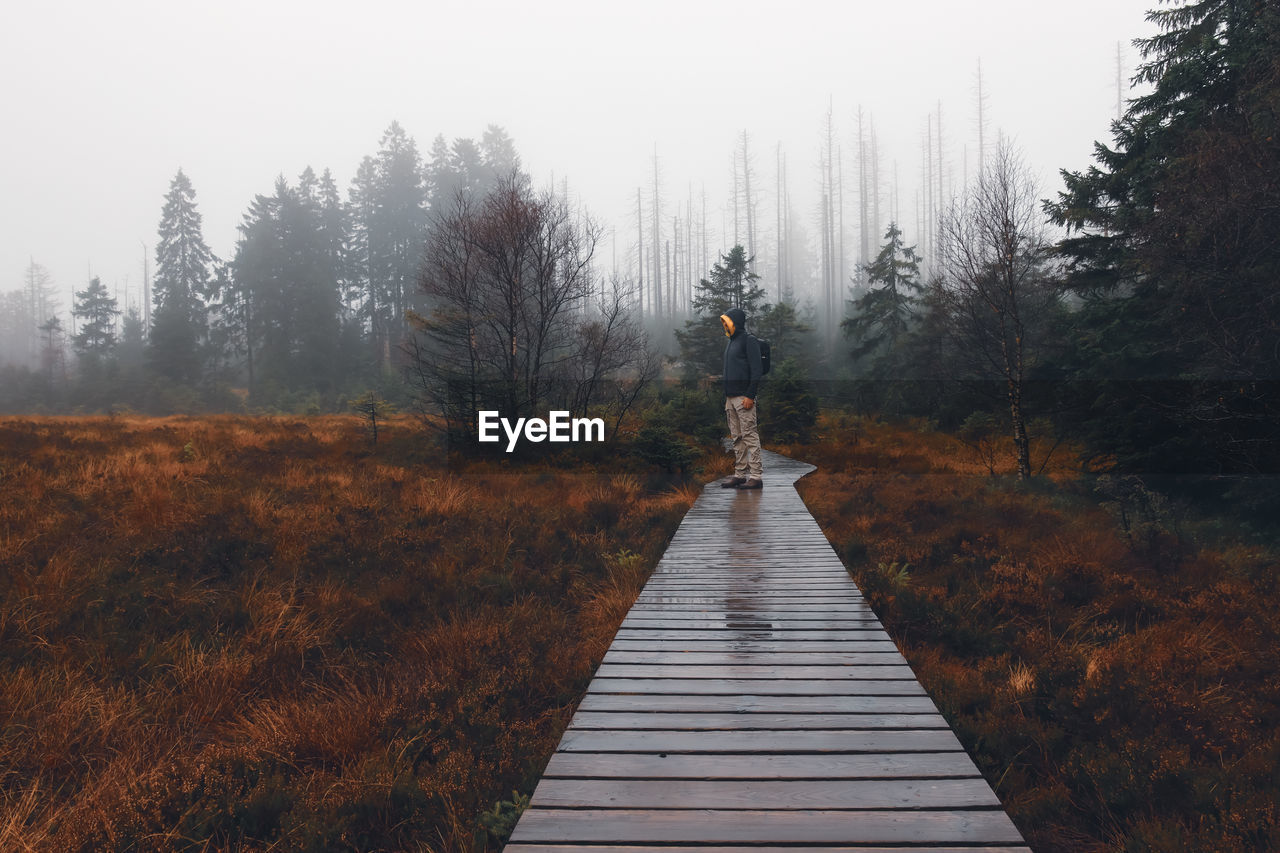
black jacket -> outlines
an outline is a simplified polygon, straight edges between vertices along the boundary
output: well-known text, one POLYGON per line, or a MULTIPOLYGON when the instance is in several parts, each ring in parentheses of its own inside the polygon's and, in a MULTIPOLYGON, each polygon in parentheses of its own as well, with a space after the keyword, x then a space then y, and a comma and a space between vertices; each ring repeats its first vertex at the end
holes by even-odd
POLYGON ((745 312, 740 308, 735 307, 728 310, 722 317, 726 317, 732 322, 734 330, 726 346, 724 354, 724 368, 723 373, 725 396, 729 397, 742 395, 755 400, 763 373, 760 348, 757 339, 746 332, 745 325, 746 319, 745 312))

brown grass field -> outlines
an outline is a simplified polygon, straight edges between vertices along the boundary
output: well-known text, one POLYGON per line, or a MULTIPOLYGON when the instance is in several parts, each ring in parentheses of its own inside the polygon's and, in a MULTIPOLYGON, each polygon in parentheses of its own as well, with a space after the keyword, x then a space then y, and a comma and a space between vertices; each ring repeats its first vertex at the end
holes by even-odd
MULTIPOLYGON (((0 851, 295 850, 495 851, 559 737, 614 631, 699 487, 666 484, 640 466, 628 473, 581 459, 513 467, 492 461, 450 466, 409 420, 394 420, 374 449, 355 418, 13 418, 0 425, 0 851)), ((954 438, 923 428, 825 416, 813 444, 781 449, 820 466, 799 484, 805 499, 917 672, 1036 850, 1280 850, 1280 671, 1280 599, 1275 548, 1214 536, 1137 492, 1097 494, 1061 449, 1032 486, 989 476, 985 462, 954 438)), ((701 481, 726 472, 725 456, 702 461, 701 481)))
POLYGON ((489 850, 509 827, 514 790, 530 791, 611 637, 699 487, 646 487, 646 475, 544 464, 513 472, 496 462, 451 467, 408 419, 392 422, 372 449, 356 418, 101 418, 6 418, 0 428, 0 851, 284 850, 489 850))
POLYGON ((824 421, 816 443, 791 450, 820 468, 799 482, 801 494, 925 685, 1036 851, 1280 851, 1280 563, 1274 546, 1211 533, 1209 521, 1177 512, 1140 492, 1101 500, 1060 449, 1041 481, 1028 486, 989 476, 973 452, 955 439, 935 432, 847 419, 824 421))

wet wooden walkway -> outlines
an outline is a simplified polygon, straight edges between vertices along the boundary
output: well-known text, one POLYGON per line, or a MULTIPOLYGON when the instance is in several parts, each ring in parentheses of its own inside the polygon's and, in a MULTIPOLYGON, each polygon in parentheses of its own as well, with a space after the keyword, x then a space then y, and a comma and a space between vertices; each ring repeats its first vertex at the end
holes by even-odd
POLYGON ((732 849, 872 850, 1025 851, 1024 841, 882 627, 792 486, 812 466, 766 452, 765 489, 748 493, 708 486, 686 517, 624 622, 505 849, 511 853, 638 853, 649 850, 714 852, 732 849))

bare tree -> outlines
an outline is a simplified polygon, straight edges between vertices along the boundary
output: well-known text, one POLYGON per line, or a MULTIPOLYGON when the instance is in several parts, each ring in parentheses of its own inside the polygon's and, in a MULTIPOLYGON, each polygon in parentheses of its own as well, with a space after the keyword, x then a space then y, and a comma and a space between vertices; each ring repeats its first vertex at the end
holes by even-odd
POLYGON ((654 316, 660 320, 663 316, 664 311, 662 289, 661 250, 661 219, 662 215, 660 170, 656 143, 655 145, 653 159, 652 247, 651 280, 653 284, 653 298, 654 316))
MULTIPOLYGON (((753 272, 756 253, 756 221, 755 217, 756 201, 752 186, 753 160, 749 145, 749 133, 744 129, 741 135, 742 190, 741 195, 745 209, 746 223, 746 246, 748 254, 753 260, 753 272)), ((735 199, 738 192, 735 188, 735 199)))
POLYGON ((641 189, 637 186, 636 203, 637 231, 637 270, 638 302, 640 314, 643 318, 646 304, 644 286, 645 253, 644 246, 643 229, 644 223, 641 196, 641 189))
POLYGON ((981 172, 986 156, 986 138, 987 116, 988 109, 987 105, 988 97, 984 87, 981 59, 977 62, 975 103, 977 115, 976 119, 978 138, 978 171, 981 172))
POLYGON ((577 356, 566 364, 566 388, 569 392, 569 406, 573 411, 584 412, 596 405, 603 406, 611 421, 610 438, 616 434, 641 392, 657 375, 661 367, 661 356, 650 347, 641 324, 630 314, 626 283, 615 277, 610 282, 599 305, 580 320, 577 328, 579 348, 577 356))
POLYGON ((1031 338, 1039 321, 1048 314, 1058 299, 1048 283, 1048 245, 1036 184, 1028 169, 1007 143, 1002 141, 972 187, 942 215, 939 225, 939 252, 943 279, 938 295, 948 310, 961 354, 974 360, 977 370, 989 375, 993 372, 1003 380, 1008 404, 1019 479, 1032 475, 1024 396, 1029 358, 1037 342, 1031 338))
POLYGON ((637 319, 630 315, 627 284, 616 279, 599 303, 591 265, 602 230, 592 222, 573 213, 568 203, 548 191, 535 195, 525 174, 513 171, 481 200, 459 193, 450 211, 436 222, 426 253, 420 284, 431 306, 427 316, 412 315, 418 333, 407 346, 418 391, 428 410, 443 415, 452 435, 474 438, 479 410, 495 409, 512 418, 539 414, 549 408, 567 405, 583 408, 601 402, 607 380, 643 361, 646 349, 637 319))

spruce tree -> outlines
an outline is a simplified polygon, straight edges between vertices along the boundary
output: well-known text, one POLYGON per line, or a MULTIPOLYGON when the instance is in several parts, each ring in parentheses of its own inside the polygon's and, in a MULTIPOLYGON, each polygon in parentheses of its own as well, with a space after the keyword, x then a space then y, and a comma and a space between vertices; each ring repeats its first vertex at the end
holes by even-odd
POLYGON ((338 319, 340 304, 338 284, 323 226, 319 195, 308 196, 279 177, 272 196, 256 196, 242 224, 232 274, 232 297, 227 301, 228 316, 233 319, 238 347, 245 357, 246 372, 251 373, 251 391, 262 403, 275 404, 285 392, 316 391, 329 394, 337 382, 338 319))
POLYGON ((364 312, 378 363, 386 367, 390 362, 392 351, 407 335, 407 311, 416 307, 418 274, 426 237, 426 195, 421 158, 414 141, 396 121, 383 134, 377 156, 363 161, 353 182, 350 195, 353 224, 352 240, 356 265, 365 287, 364 312))
POLYGON ((906 247, 896 223, 890 223, 885 235, 885 242, 874 260, 864 266, 868 289, 862 296, 852 301, 853 315, 842 320, 841 327, 846 336, 853 339, 852 354, 856 360, 873 353, 888 357, 895 351, 898 341, 905 333, 922 290, 919 278, 919 259, 914 247, 906 247))
POLYGON ((426 210, 421 159, 414 140, 394 121, 384 135, 377 157, 378 175, 378 201, 375 234, 378 238, 374 253, 375 263, 384 291, 384 303, 390 309, 386 317, 387 339, 383 341, 382 363, 389 363, 391 348, 399 345, 408 330, 406 311, 416 305, 418 275, 425 243, 426 210))
POLYGON ((83 364, 98 365, 113 352, 116 344, 115 317, 120 314, 116 300, 107 290, 98 277, 93 277, 85 290, 76 292, 72 315, 81 320, 78 332, 72 338, 72 343, 83 364))
POLYGON ((153 292, 156 303, 150 338, 150 362, 156 372, 178 383, 193 383, 201 379, 201 345, 208 329, 204 301, 210 282, 210 274, 214 258, 202 235, 201 216, 197 209, 194 189, 181 168, 175 176, 166 195, 160 222, 153 292))
POLYGON ((437 135, 433 140, 424 169, 425 190, 427 199, 427 204, 433 224, 451 213, 455 194, 460 185, 458 178, 454 171, 449 147, 444 135, 437 135))
POLYGON ((34 364, 29 339, 36 331, 35 315, 31 311, 30 301, 23 290, 15 290, 0 295, 0 365, 5 365, 30 367, 34 364))
POLYGON ((353 282, 352 257, 352 225, 350 208, 343 202, 339 189, 330 171, 326 168, 319 179, 317 196, 319 209, 321 238, 326 268, 326 275, 339 284, 344 306, 358 295, 353 282))
POLYGON ((469 194, 474 199, 481 198, 487 192, 485 159, 479 146, 472 138, 459 138, 454 140, 450 150, 450 169, 457 183, 456 188, 469 194))
POLYGON ((760 309, 767 292, 756 283, 760 277, 751 270, 754 259, 748 257, 743 246, 736 245, 713 266, 708 277, 700 280, 694 295, 692 305, 698 316, 687 321, 683 329, 677 329, 675 333, 679 344, 686 374, 691 377, 719 373, 722 367, 723 333, 719 316, 731 308, 740 307, 746 312, 749 331, 759 319, 760 309))
POLYGON ((520 160, 513 141, 504 129, 500 125, 489 124, 481 138, 480 150, 483 167, 482 192, 488 192, 501 178, 520 168, 520 160))
POLYGON ((1139 43, 1145 60, 1137 76, 1151 91, 1133 100, 1113 129, 1113 144, 1095 143, 1095 165, 1081 172, 1063 171, 1066 188, 1046 210, 1069 234, 1057 247, 1068 263, 1067 285, 1084 303, 1073 318, 1073 348, 1060 365, 1078 393, 1064 402, 1094 452, 1133 469, 1169 473, 1253 473, 1280 469, 1280 398, 1273 380, 1280 377, 1280 301, 1274 284, 1280 277, 1280 71, 1274 46, 1280 41, 1280 7, 1251 0, 1198 0, 1148 13, 1160 33, 1139 43))
POLYGON ((143 367, 145 346, 145 330, 143 320, 136 306, 131 306, 125 313, 123 317, 120 339, 116 348, 116 355, 122 370, 129 372, 139 371, 143 367))
POLYGON ((54 406, 60 398, 59 392, 65 383, 66 373, 64 340, 65 334, 60 318, 53 315, 38 327, 41 337, 41 366, 45 374, 47 385, 46 403, 54 406))
POLYGON ((373 157, 367 156, 362 159, 350 186, 347 207, 351 217, 351 231, 349 253, 351 284, 358 306, 355 316, 365 335, 370 363, 381 351, 375 343, 385 337, 384 313, 380 305, 380 289, 377 285, 374 256, 375 240, 373 231, 377 228, 378 190, 377 166, 373 157))

